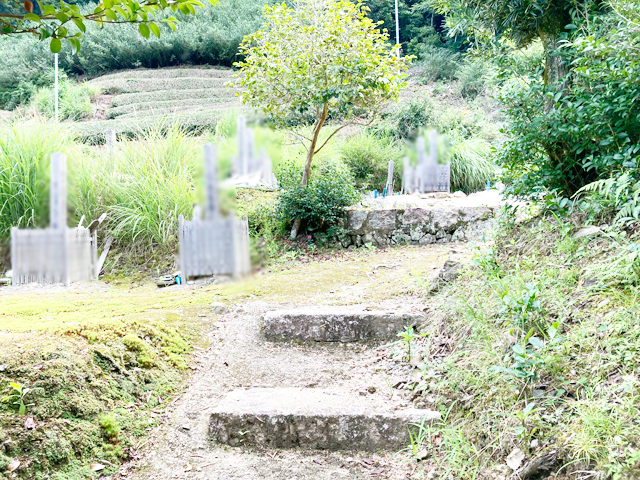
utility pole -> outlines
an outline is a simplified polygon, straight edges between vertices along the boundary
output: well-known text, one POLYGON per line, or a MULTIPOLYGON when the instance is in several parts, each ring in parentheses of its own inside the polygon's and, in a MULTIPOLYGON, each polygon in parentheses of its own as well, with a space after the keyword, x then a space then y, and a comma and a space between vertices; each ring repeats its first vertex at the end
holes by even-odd
MULTIPOLYGON (((399 29, 399 25, 398 4, 398 0, 395 0, 395 14, 396 34, 396 45, 400 45, 399 29)), ((398 46, 397 54, 399 58, 400 56, 400 48, 398 46)))
POLYGON ((54 53, 54 66, 55 64, 54 71, 55 69, 54 76, 55 76, 54 83, 54 94, 55 114, 55 118, 56 124, 59 120, 58 109, 58 96, 59 98, 58 91, 58 53, 54 53))

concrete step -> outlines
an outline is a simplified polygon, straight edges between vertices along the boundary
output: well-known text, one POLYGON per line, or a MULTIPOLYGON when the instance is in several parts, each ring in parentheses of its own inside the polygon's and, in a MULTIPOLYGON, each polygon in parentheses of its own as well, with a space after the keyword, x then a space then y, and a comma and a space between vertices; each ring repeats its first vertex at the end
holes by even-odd
POLYGON ((305 341, 330 342, 352 342, 364 340, 385 340, 396 339, 398 333, 410 325, 416 325, 425 320, 423 315, 411 313, 389 313, 382 311, 367 311, 341 307, 322 307, 283 311, 275 311, 266 313, 264 317, 264 333, 267 338, 276 339, 293 339, 305 341))
POLYGON ((209 436, 217 442, 233 446, 247 445, 268 448, 298 448, 307 449, 372 451, 385 450, 397 451, 410 443, 409 428, 418 429, 414 424, 429 424, 440 419, 440 413, 428 410, 410 409, 392 411, 387 407, 375 404, 367 398, 348 393, 309 388, 251 388, 246 390, 238 390, 228 393, 210 415, 209 436))

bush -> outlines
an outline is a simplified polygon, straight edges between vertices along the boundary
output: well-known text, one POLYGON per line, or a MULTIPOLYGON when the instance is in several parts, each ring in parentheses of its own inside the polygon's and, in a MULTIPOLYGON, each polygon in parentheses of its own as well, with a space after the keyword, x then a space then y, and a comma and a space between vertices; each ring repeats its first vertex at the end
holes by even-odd
POLYGON ((395 161, 394 174, 395 185, 400 186, 401 180, 399 162, 402 152, 396 142, 381 138, 372 133, 365 132, 351 137, 340 145, 340 155, 345 164, 349 167, 358 187, 363 190, 382 189, 386 186, 388 167, 389 160, 395 161))
POLYGON ((397 140, 404 140, 408 139, 413 140, 417 137, 420 128, 434 123, 435 117, 435 110, 433 102, 428 98, 423 97, 421 98, 415 98, 399 104, 385 117, 381 123, 371 130, 397 140))
POLYGON ((468 59, 460 65, 454 77, 458 80, 456 87, 456 92, 468 99, 472 99, 486 92, 491 67, 488 62, 478 59, 468 59))
POLYGON ((507 132, 509 138, 500 159, 504 170, 504 180, 509 193, 522 197, 537 199, 547 196, 570 197, 586 184, 627 171, 638 181, 637 172, 640 148, 640 85, 637 80, 638 52, 638 35, 631 25, 626 25, 616 15, 594 19, 585 37, 582 28, 577 29, 570 39, 557 54, 565 56, 564 61, 572 69, 561 85, 545 85, 542 68, 536 67, 524 81, 502 87, 500 99, 506 105, 505 112, 509 120, 507 132))
POLYGON ((441 80, 451 80, 455 77, 460 65, 460 54, 449 49, 434 47, 426 47, 419 60, 414 67, 420 82, 424 84, 441 80))
POLYGON ((335 162, 326 162, 316 168, 307 188, 296 185, 290 185, 281 191, 277 207, 280 218, 287 224, 298 218, 302 220, 302 228, 306 228, 307 232, 319 232, 327 230, 340 222, 344 213, 344 209, 357 201, 359 197, 355 188, 352 175, 344 165, 335 162))

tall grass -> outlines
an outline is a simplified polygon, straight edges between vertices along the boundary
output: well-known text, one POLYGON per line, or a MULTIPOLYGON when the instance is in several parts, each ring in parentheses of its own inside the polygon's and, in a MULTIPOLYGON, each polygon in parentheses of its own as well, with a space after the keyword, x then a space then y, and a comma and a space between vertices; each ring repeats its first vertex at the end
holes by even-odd
POLYGON ((34 121, 24 124, 17 123, 1 126, 0 131, 0 239, 7 240, 12 226, 28 227, 48 225, 49 160, 51 152, 62 152, 76 156, 78 149, 69 133, 56 124, 39 121, 34 121))
POLYGON ((79 196, 78 201, 78 214, 83 214, 88 218, 95 218, 103 213, 107 213, 107 226, 109 231, 121 244, 134 243, 140 246, 175 246, 177 242, 177 223, 179 214, 190 217, 195 196, 193 179, 195 162, 198 157, 198 141, 176 126, 167 130, 159 126, 138 135, 136 139, 120 141, 115 152, 104 151, 98 158, 84 157, 77 166, 79 196))
MULTIPOLYGON (((87 83, 76 83, 65 78, 60 82, 59 99, 59 120, 79 120, 91 117, 93 112, 91 103, 100 92, 100 88, 94 85, 87 83)), ((32 99, 31 104, 37 112, 49 118, 55 118, 54 92, 52 87, 42 87, 37 90, 32 99)))
POLYGON ((362 132, 341 143, 339 147, 340 156, 344 162, 350 169, 356 181, 357 186, 364 190, 378 189, 382 190, 386 185, 389 161, 394 161, 396 166, 394 170, 395 183, 399 188, 401 180, 400 175, 399 161, 402 156, 402 150, 395 141, 366 132, 362 132))
POLYGON ((451 184, 453 190, 461 190, 466 193, 469 193, 481 190, 485 188, 488 180, 492 180, 495 176, 496 172, 496 167, 492 159, 494 151, 493 147, 486 141, 478 138, 469 138, 453 146, 451 150, 451 184))

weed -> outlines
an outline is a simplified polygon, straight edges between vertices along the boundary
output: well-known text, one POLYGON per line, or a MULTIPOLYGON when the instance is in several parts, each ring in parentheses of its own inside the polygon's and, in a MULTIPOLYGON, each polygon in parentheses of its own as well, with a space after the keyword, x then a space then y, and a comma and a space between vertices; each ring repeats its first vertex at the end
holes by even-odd
POLYGON ((522 330, 526 330, 532 323, 536 323, 540 318, 542 312, 541 303, 538 297, 538 287, 531 283, 526 283, 522 294, 515 294, 509 291, 504 292, 502 296, 502 307, 499 313, 502 317, 507 319, 513 325, 522 330))
POLYGON ((418 333, 413 325, 407 326, 403 332, 398 332, 397 336, 402 338, 401 343, 405 350, 407 360, 411 360, 412 348, 415 347, 414 340, 425 336, 425 333, 418 333))
POLYGON ((536 407, 536 405, 533 401, 525 404, 525 409, 521 412, 517 412, 513 415, 520 421, 520 426, 515 429, 515 434, 521 441, 524 446, 526 454, 530 456, 530 447, 531 441, 538 429, 534 427, 530 427, 529 422, 529 418, 542 409, 536 407))
POLYGON ((15 382, 9 382, 9 387, 13 393, 11 393, 1 399, 2 403, 9 403, 10 407, 18 411, 18 415, 25 415, 27 408, 36 405, 32 403, 25 404, 25 396, 33 389, 27 388, 15 382))

